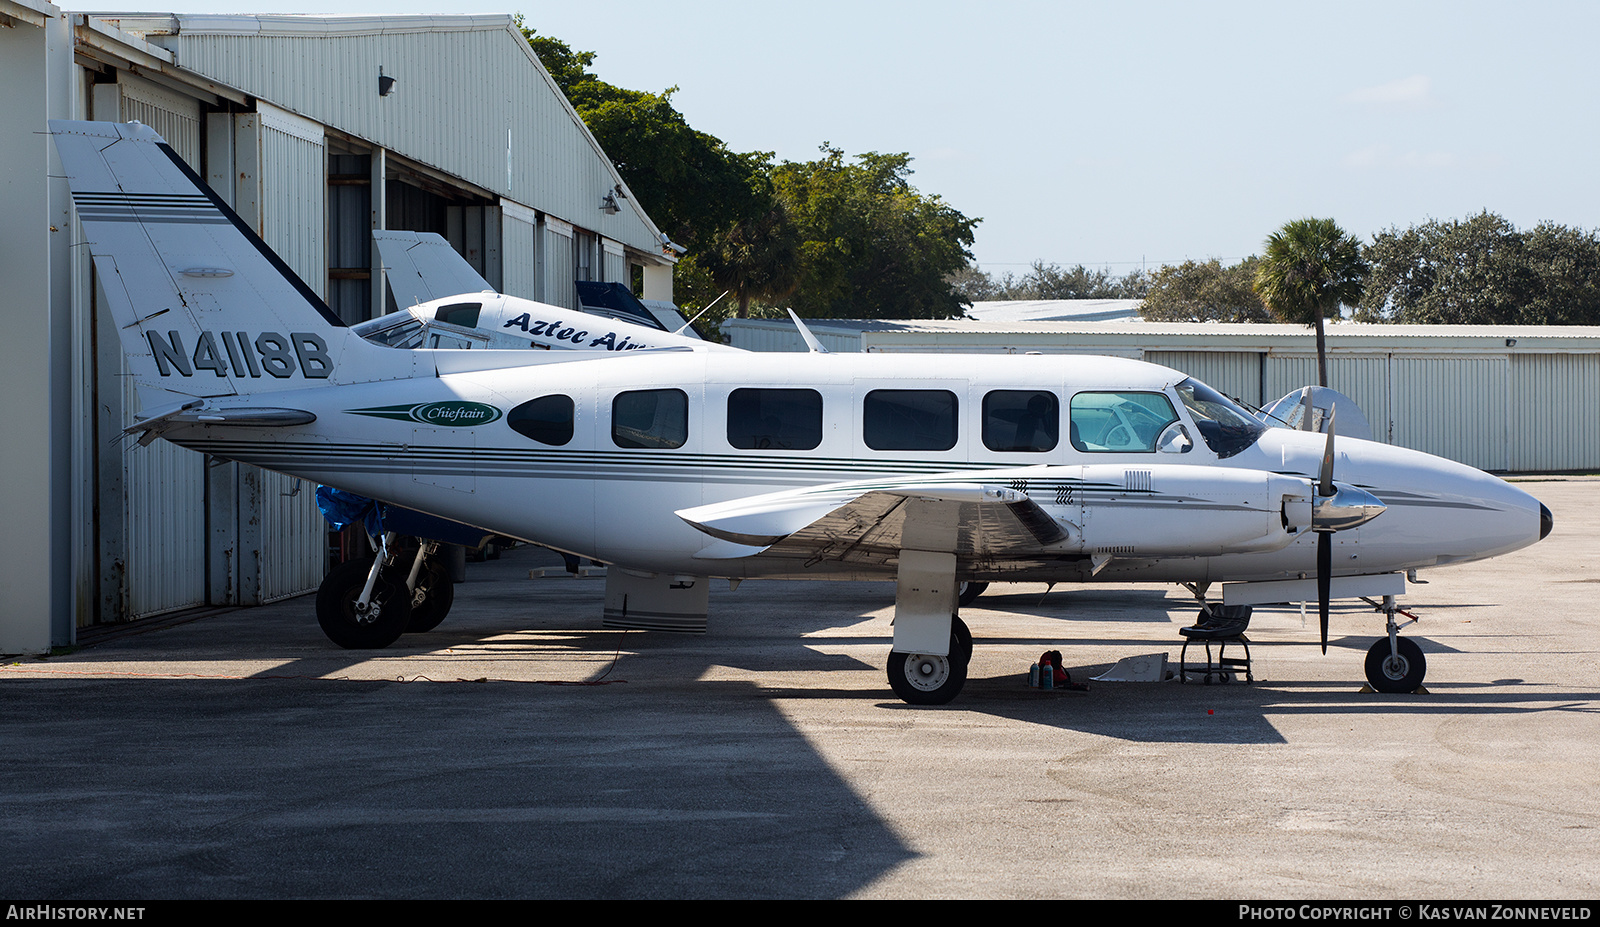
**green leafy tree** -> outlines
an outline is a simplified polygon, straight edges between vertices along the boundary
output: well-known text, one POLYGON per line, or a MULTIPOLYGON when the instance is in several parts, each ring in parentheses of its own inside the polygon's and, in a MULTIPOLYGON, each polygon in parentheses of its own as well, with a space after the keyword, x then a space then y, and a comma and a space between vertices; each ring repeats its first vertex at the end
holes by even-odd
POLYGON ((527 28, 518 18, 519 26, 543 65, 577 111, 652 220, 676 242, 693 248, 737 223, 756 220, 771 209, 770 152, 732 153, 719 138, 692 128, 671 102, 676 87, 655 93, 625 89, 605 82, 589 70, 596 56, 593 52, 575 51, 565 43, 527 28))
POLYGON ((1386 321, 1414 324, 1600 324, 1600 239, 1594 234, 1546 222, 1525 233, 1498 215, 1485 212, 1464 220, 1432 221, 1403 230, 1393 229, 1376 234, 1365 252, 1371 267, 1366 293, 1356 317, 1363 321, 1386 321))
POLYGON ((752 299, 771 304, 790 296, 799 284, 801 274, 799 234, 782 201, 773 201, 767 211, 753 218, 737 222, 721 231, 696 258, 705 267, 714 285, 731 294, 738 318, 748 318, 752 299))
POLYGON ((866 318, 949 318, 961 316, 964 305, 947 280, 968 264, 976 219, 968 218, 936 196, 920 194, 909 182, 911 156, 904 154, 865 153, 848 162, 840 149, 823 144, 823 158, 808 162, 783 162, 773 170, 775 193, 783 200, 801 235, 801 283, 794 296, 794 308, 802 315, 866 318))
POLYGON ((1314 326, 1316 331, 1320 386, 1328 386, 1324 321, 1328 317, 1338 317, 1341 305, 1356 306, 1362 298, 1368 269, 1362 258, 1360 242, 1345 233, 1332 219, 1308 218, 1289 222, 1267 238, 1253 286, 1273 315, 1281 321, 1314 326))
POLYGON ((1254 286, 1260 258, 1252 256, 1234 265, 1223 266, 1220 260, 1214 258, 1204 262, 1186 261, 1178 265, 1163 265, 1151 274, 1149 287, 1139 311, 1142 317, 1150 321, 1267 322, 1273 317, 1254 286))
POLYGON ((969 264, 965 264, 946 277, 946 283, 964 306, 975 302, 1009 298, 991 275, 977 267, 969 264))
POLYGON ((1123 299, 1142 299, 1149 289, 1151 278, 1145 271, 1137 270, 1118 277, 1107 268, 1092 270, 1081 264, 1068 268, 1035 260, 1027 274, 1019 277, 1008 272, 998 280, 978 268, 968 267, 959 270, 948 279, 952 287, 968 302, 987 300, 1123 299))
POLYGON ((652 94, 607 84, 590 69, 596 56, 530 30, 518 20, 524 36, 658 227, 688 250, 674 272, 679 304, 691 311, 706 306, 727 290, 739 315, 794 294, 796 310, 813 315, 940 318, 959 315, 964 302, 945 279, 968 264, 975 223, 934 196, 922 195, 909 184, 909 155, 868 153, 848 163, 839 150, 824 145, 821 160, 774 166, 771 152, 731 152, 720 139, 692 128, 671 103, 676 87, 652 94))

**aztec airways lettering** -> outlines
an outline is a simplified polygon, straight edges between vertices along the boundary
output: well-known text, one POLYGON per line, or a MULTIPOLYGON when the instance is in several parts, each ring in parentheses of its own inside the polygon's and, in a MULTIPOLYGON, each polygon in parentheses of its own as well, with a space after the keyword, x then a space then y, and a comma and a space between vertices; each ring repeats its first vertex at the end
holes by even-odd
MULTIPOLYGON (((568 341, 581 345, 591 332, 584 330, 576 330, 571 327, 561 327, 561 321, 532 320, 528 312, 504 322, 503 328, 517 328, 531 335, 548 337, 568 341)), ((588 342, 588 347, 593 348, 603 347, 612 351, 622 351, 648 348, 649 345, 630 341, 625 334, 619 343, 615 331, 607 333, 588 342)))

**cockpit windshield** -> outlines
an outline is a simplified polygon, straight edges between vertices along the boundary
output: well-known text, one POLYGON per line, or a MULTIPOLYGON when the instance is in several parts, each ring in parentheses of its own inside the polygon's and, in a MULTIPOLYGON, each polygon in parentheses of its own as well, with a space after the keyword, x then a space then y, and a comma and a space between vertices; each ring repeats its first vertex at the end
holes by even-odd
POLYGON ((1266 430, 1265 426, 1234 402, 1203 383, 1191 378, 1181 382, 1176 388, 1180 400, 1193 416, 1203 439, 1211 450, 1220 458, 1232 457, 1252 446, 1266 430))
POLYGON ((420 346, 423 340, 424 328, 422 323, 408 313, 394 313, 354 325, 352 330, 366 340, 391 347, 408 349, 420 346))

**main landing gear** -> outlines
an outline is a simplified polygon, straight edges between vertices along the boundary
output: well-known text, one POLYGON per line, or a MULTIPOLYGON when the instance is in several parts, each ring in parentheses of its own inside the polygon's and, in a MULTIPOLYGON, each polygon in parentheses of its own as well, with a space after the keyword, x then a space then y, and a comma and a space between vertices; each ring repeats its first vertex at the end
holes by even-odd
POLYGON ((916 705, 936 705, 949 703, 963 688, 973 650, 972 635, 966 624, 956 615, 951 616, 951 637, 948 655, 940 655, 890 652, 887 668, 888 681, 895 694, 905 702, 916 705))
POLYGON ((394 532, 384 533, 375 558, 349 561, 331 570, 319 588, 316 605, 319 624, 329 639, 345 649, 382 649, 393 643, 402 633, 429 631, 443 621, 453 603, 453 587, 449 568, 437 555, 440 545, 434 541, 421 541, 414 556, 405 556, 394 532))
POLYGON ((1375 691, 1389 693, 1413 692, 1421 687, 1426 671, 1426 661, 1420 646, 1412 639, 1399 637, 1395 614, 1398 610, 1393 595, 1385 595, 1379 608, 1385 613, 1387 636, 1378 640, 1369 650, 1365 662, 1365 671, 1369 683, 1375 691))

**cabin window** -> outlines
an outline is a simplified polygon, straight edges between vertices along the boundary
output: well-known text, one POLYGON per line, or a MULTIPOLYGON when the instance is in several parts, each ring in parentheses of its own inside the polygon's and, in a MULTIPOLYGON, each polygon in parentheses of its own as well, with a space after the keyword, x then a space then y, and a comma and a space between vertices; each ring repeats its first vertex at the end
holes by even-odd
POLYGON ((682 390, 673 389, 625 391, 614 398, 612 409, 612 434, 614 443, 621 448, 678 448, 685 444, 688 431, 687 396, 682 390))
POLYGON ((478 324, 482 303, 467 303, 453 304, 441 307, 434 313, 437 321, 460 326, 466 328, 475 328, 478 324))
POLYGON ((729 397, 727 407, 727 440, 732 447, 744 449, 772 449, 811 450, 819 446, 822 439, 822 399, 818 391, 807 389, 744 388, 734 390, 729 397))
POLYGON ((1059 440, 1059 399, 1050 391, 994 390, 983 396, 982 441, 989 450, 1003 452, 1045 452, 1055 448, 1059 440))
POLYGON ((540 397, 523 403, 510 410, 507 416, 507 422, 514 431, 539 443, 554 446, 563 446, 570 442, 574 434, 575 405, 570 397, 558 394, 540 397))
POLYGON ((1073 396, 1070 405, 1070 442, 1079 451, 1113 453, 1146 453, 1155 451, 1157 442, 1166 426, 1178 420, 1171 403, 1163 393, 1130 392, 1083 392, 1073 396))
POLYGON ((957 396, 948 390, 886 390, 869 391, 864 400, 864 441, 869 448, 878 450, 944 451, 954 447, 957 441, 957 396))

